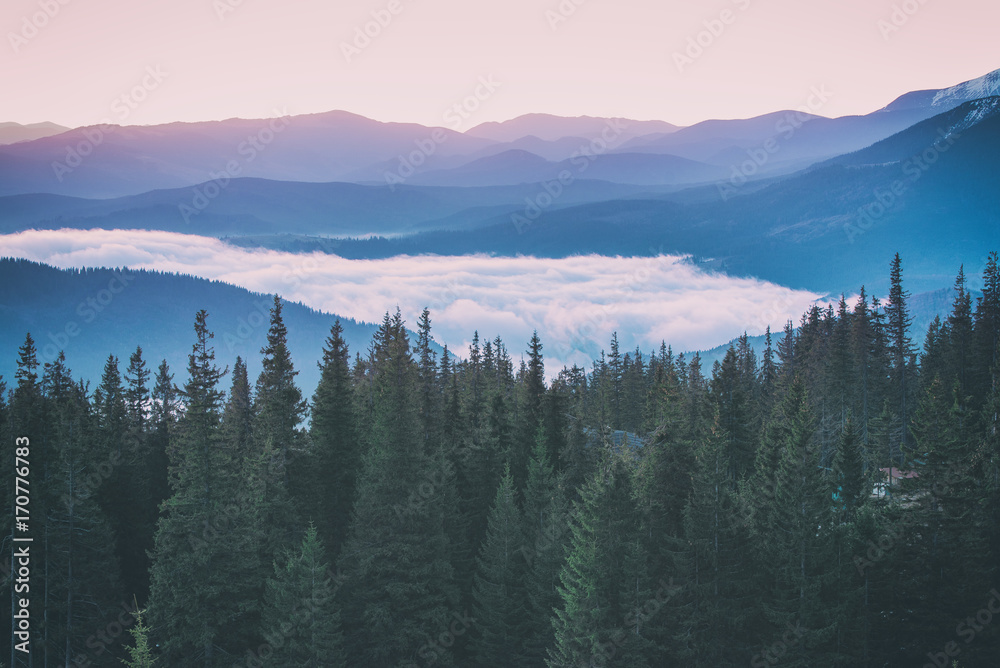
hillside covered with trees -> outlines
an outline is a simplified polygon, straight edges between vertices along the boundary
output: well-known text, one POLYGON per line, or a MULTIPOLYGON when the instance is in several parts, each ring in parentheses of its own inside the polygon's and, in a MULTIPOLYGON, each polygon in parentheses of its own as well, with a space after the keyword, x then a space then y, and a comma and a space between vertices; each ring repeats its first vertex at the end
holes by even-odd
MULTIPOLYGON (((0 384, 0 431, 3 447, 4 593, 14 596, 15 438, 31 441, 32 646, 37 665, 134 666, 652 667, 659 666, 995 666, 1000 648, 1000 525, 1000 270, 995 252, 984 270, 982 296, 974 300, 960 271, 950 314, 923 332, 912 332, 900 256, 890 263, 891 292, 884 302, 866 295, 827 309, 815 307, 772 338, 759 358, 744 336, 711 370, 664 345, 655 354, 620 350, 616 336, 591 369, 568 368, 546 375, 542 336, 533 336, 523 357, 498 338, 476 337, 466 360, 432 346, 431 314, 425 310, 412 337, 399 313, 387 314, 367 350, 349 350, 339 323, 331 329, 312 396, 296 381, 280 299, 275 298, 258 378, 249 377, 246 360, 217 357, 210 313, 197 312, 186 370, 145 359, 141 347, 121 359, 111 354, 95 387, 74 377, 65 354, 43 365, 31 334, 17 352, 17 375, 0 384)), ((14 656, 13 635, 4 636, 1 661, 14 656)))

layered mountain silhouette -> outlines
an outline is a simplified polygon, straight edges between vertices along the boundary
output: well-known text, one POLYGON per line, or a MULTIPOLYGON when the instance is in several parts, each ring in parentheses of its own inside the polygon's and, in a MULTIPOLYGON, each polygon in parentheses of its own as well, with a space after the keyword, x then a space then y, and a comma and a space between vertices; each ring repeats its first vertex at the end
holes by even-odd
MULTIPOLYGON (((125 361, 140 341, 148 367, 154 369, 165 358, 178 379, 183 376, 194 339, 193 324, 196 311, 207 309, 220 367, 230 366, 238 355, 246 361, 254 375, 260 371, 259 350, 266 344, 269 312, 274 297, 253 292, 228 284, 194 277, 127 269, 63 270, 31 261, 0 258, 0 346, 7 351, 16 350, 24 341, 26 333, 32 334, 41 363, 52 362, 61 350, 66 356, 68 366, 83 378, 99 379, 107 355, 112 354, 125 361)), ((289 343, 303 387, 311 395, 320 375, 315 361, 322 358, 323 345, 337 316, 320 312, 297 303, 286 303, 282 313, 288 328, 289 343)), ((340 317, 345 339, 352 353, 367 349, 376 326, 340 317)), ((0 377, 13 379, 15 358, 10 356, 0 358, 0 377)))
MULTIPOLYGON (((583 253, 645 255, 656 252, 688 253, 727 273, 760 277, 784 285, 824 292, 851 292, 862 282, 876 292, 885 288, 884 249, 895 248, 908 259, 908 277, 915 289, 932 290, 949 281, 963 262, 968 267, 982 260, 976 253, 1000 246, 1000 164, 1000 96, 975 100, 917 124, 863 150, 814 165, 789 176, 755 182, 727 180, 674 193, 643 193, 562 208, 532 208, 523 202, 488 225, 465 231, 434 231, 391 239, 341 240, 332 247, 323 240, 296 239, 296 250, 323 250, 349 257, 377 257, 420 253, 461 254, 481 252, 559 257, 583 253)), ((253 237, 252 244, 292 249, 289 237, 253 237)), ((568 185, 565 193, 589 189, 589 183, 568 185)), ((536 202, 545 188, 536 185, 536 202)))
POLYGON ((24 125, 12 122, 0 122, 0 145, 17 143, 24 141, 28 141, 66 132, 71 129, 51 122, 44 122, 24 125))
MULTIPOLYGON (((998 153, 1000 149, 999 71, 946 89, 908 93, 869 115, 835 118, 793 109, 741 120, 710 120, 682 129, 665 122, 533 114, 503 122, 481 124, 464 133, 407 123, 383 123, 345 112, 139 127, 83 128, 0 147, 0 231, 8 233, 31 228, 124 228, 157 229, 229 238, 229 242, 298 251, 319 250, 360 258, 410 253, 456 254, 474 252, 539 255, 684 253, 721 270, 822 292, 856 289, 858 283, 882 284, 884 248, 890 246, 909 256, 913 287, 935 289, 963 263, 975 263, 969 249, 997 248, 1000 217, 998 153), (66 155, 80 153, 72 167, 66 155)), ((827 92, 815 90, 815 108, 827 92)))
POLYGON ((408 123, 383 123, 343 111, 287 116, 277 109, 274 117, 146 126, 94 126, 50 134, 55 128, 45 124, 30 131, 49 135, 32 139, 27 126, 0 127, 0 144, 5 132, 17 142, 0 145, 0 195, 47 193, 89 198, 109 198, 140 194, 151 190, 186 187, 225 177, 252 177, 283 181, 316 182, 344 181, 363 184, 427 183, 441 186, 504 185, 541 180, 561 171, 564 162, 594 156, 599 157, 589 177, 621 184, 684 186, 716 178, 713 167, 730 172, 741 167, 750 153, 776 146, 765 163, 758 166, 755 176, 788 174, 822 160, 853 152, 969 101, 1000 94, 1000 74, 995 72, 947 89, 908 93, 872 114, 837 118, 818 116, 831 93, 819 87, 810 94, 808 109, 776 112, 749 119, 705 121, 683 129, 661 121, 531 114, 500 123, 484 123, 463 132, 408 123))

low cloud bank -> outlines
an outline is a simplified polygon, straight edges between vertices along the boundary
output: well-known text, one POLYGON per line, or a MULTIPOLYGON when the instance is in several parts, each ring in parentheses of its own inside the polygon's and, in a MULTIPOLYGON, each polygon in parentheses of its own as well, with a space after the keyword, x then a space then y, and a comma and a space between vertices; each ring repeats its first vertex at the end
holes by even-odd
POLYGON ((399 307, 411 327, 424 307, 430 307, 434 339, 465 355, 474 330, 489 338, 500 335, 516 360, 535 329, 542 337, 547 369, 551 372, 566 364, 588 365, 616 330, 623 350, 651 351, 664 340, 678 350, 710 349, 746 331, 752 335, 781 328, 788 319, 796 320, 821 295, 792 289, 764 281, 706 272, 679 256, 633 257, 580 256, 560 259, 525 257, 456 256, 402 256, 372 260, 350 260, 320 253, 302 254, 233 247, 213 238, 167 232, 132 230, 32 230, 0 237, 0 255, 38 261, 62 268, 123 266, 195 275, 302 302, 316 309, 378 323, 385 312, 399 307))

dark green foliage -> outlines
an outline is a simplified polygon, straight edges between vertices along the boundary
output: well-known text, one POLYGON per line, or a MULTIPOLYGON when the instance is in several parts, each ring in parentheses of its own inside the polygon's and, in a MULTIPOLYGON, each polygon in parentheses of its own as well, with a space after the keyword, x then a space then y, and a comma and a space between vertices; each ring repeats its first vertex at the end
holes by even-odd
POLYGON ((586 484, 574 508, 570 525, 570 540, 561 574, 560 594, 562 601, 553 619, 555 642, 547 662, 549 668, 573 668, 595 662, 634 666, 648 665, 649 629, 635 613, 638 601, 649 601, 653 596, 650 579, 643 566, 646 559, 639 536, 638 516, 628 470, 622 458, 610 455, 597 475, 586 484))
POLYGON ((135 622, 129 632, 134 642, 134 646, 127 647, 128 659, 122 661, 129 668, 153 668, 156 662, 149 639, 149 630, 142 618, 143 611, 136 611, 135 622))
POLYGON ((562 479, 556 476, 547 454, 544 435, 540 433, 528 465, 528 479, 524 494, 524 514, 523 543, 518 549, 525 573, 524 580, 526 588, 525 665, 541 667, 554 641, 550 619, 559 602, 559 573, 563 562, 565 546, 569 540, 568 519, 568 503, 562 479))
MULTIPOLYGON (((88 637, 106 614, 116 607, 115 595, 119 587, 119 562, 115 553, 116 535, 108 513, 100 502, 99 491, 114 469, 113 460, 96 444, 86 396, 82 386, 73 382, 61 352, 54 362, 45 364, 43 379, 47 408, 46 443, 54 446, 45 469, 35 471, 31 482, 44 482, 44 486, 31 490, 31 507, 36 536, 41 537, 44 560, 34 564, 43 564, 45 613, 53 623, 45 631, 45 653, 74 656, 83 650, 88 637), (44 489, 48 493, 39 499, 38 492, 44 489), (38 512, 40 507, 45 508, 44 516, 38 512)), ((35 560, 41 555, 34 549, 35 560)))
POLYGON ((669 541, 670 551, 669 565, 664 573, 677 587, 665 610, 654 622, 661 630, 659 635, 667 655, 687 665, 706 667, 742 663, 748 655, 746 628, 753 605, 751 597, 755 589, 747 574, 753 570, 746 543, 746 531, 738 510, 734 484, 731 479, 720 428, 715 428, 707 439, 697 445, 691 493, 683 513, 683 534, 669 541))
POLYGON ((373 388, 373 417, 371 447, 364 458, 348 537, 338 562, 347 580, 343 590, 349 662, 355 665, 394 665, 399 661, 433 657, 444 666, 451 662, 451 650, 428 642, 448 626, 458 600, 452 565, 446 560, 447 538, 440 511, 443 486, 453 484, 452 464, 427 457, 419 437, 419 417, 416 393, 416 366, 411 357, 408 337, 399 313, 385 316, 371 349, 370 360, 373 388))
POLYGON ((907 304, 909 293, 902 287, 902 260, 897 252, 891 264, 889 299, 885 308, 888 346, 887 350, 890 360, 890 375, 895 414, 898 420, 898 438, 893 438, 889 455, 890 459, 898 464, 902 462, 909 443, 908 420, 913 390, 912 383, 914 350, 909 335, 909 330, 912 323, 907 304))
MULTIPOLYGON (((37 663, 235 666, 599 666, 722 665, 875 667, 925 664, 955 641, 963 668, 994 665, 1000 627, 976 619, 1000 584, 1000 404, 995 357, 1000 315, 1000 276, 991 254, 976 304, 960 270, 950 311, 930 325, 919 360, 910 342, 908 303, 897 256, 887 305, 861 291, 856 302, 814 307, 773 341, 767 332, 760 360, 744 335, 706 378, 698 355, 619 350, 616 336, 589 372, 574 366, 546 375, 537 332, 518 366, 499 337, 473 342, 466 360, 432 346, 430 312, 421 314, 413 347, 400 314, 386 315, 369 351, 351 360, 341 326, 330 328, 310 411, 299 388, 280 299, 274 300, 257 383, 247 376, 256 361, 227 350, 234 367, 226 394, 204 312, 198 314, 184 387, 179 390, 165 361, 151 375, 138 348, 122 374, 116 356, 109 356, 92 393, 69 373, 64 355, 46 353, 43 367, 30 335, 21 347, 9 394, 0 382, 0 447, 10 461, 16 435, 31 435, 34 542, 33 645, 37 663), (135 619, 149 586, 149 626, 135 619)), ((10 536, 13 475, 2 476, 5 535, 10 536)), ((1 593, 10 595, 7 560, 1 593)))
POLYGON ((525 542, 520 511, 516 502, 514 485, 508 466, 503 475, 488 520, 488 528, 477 563, 473 589, 473 616, 475 620, 473 653, 479 666, 501 665, 508 662, 517 665, 523 665, 525 652, 523 643, 527 629, 525 579, 525 562, 521 551, 525 542))
POLYGON ((304 433, 300 426, 307 413, 307 406, 294 380, 298 372, 294 369, 287 343, 287 333, 282 316, 283 305, 280 297, 275 296, 270 315, 270 325, 267 336, 267 345, 260 351, 263 357, 262 370, 256 382, 253 401, 252 436, 254 450, 259 463, 256 474, 261 483, 261 517, 264 524, 265 537, 261 547, 262 563, 269 563, 292 538, 299 524, 297 509, 291 498, 289 479, 291 462, 304 452, 304 433))
POLYGON ((711 391, 726 438, 727 454, 734 478, 744 475, 750 468, 753 461, 754 441, 759 425, 760 416, 755 401, 757 394, 757 374, 756 361, 744 335, 740 340, 740 345, 729 348, 719 368, 712 374, 711 391))
POLYGON ((309 456, 302 458, 306 468, 300 472, 305 491, 303 495, 303 514, 315 523, 320 536, 329 547, 330 553, 337 555, 346 535, 361 457, 361 445, 356 428, 349 350, 342 336, 342 329, 338 320, 332 328, 323 352, 323 359, 320 364, 321 378, 313 398, 309 456))
POLYGON ((240 654, 248 647, 256 647, 256 623, 260 598, 258 547, 262 533, 256 511, 260 503, 259 486, 243 478, 244 469, 234 455, 235 449, 224 441, 221 425, 222 393, 217 386, 225 372, 217 368, 205 311, 198 312, 195 322, 196 342, 189 357, 188 379, 180 393, 185 409, 176 427, 177 434, 169 452, 171 497, 164 503, 156 534, 151 577, 150 620, 166 661, 172 664, 180 660, 209 667, 227 665, 227 655, 240 654))
POLYGON ((156 483, 166 476, 167 462, 154 449, 151 419, 150 373, 143 358, 141 347, 137 347, 129 359, 129 365, 124 374, 125 427, 123 439, 123 460, 121 464, 121 503, 127 506, 122 522, 125 528, 124 536, 118 536, 121 547, 120 556, 123 582, 126 592, 132 591, 135 600, 147 600, 149 590, 149 553, 152 549, 159 504, 162 500, 156 483))
POLYGON ((762 478, 770 477, 773 496, 764 499, 751 525, 751 541, 758 559, 758 572, 762 575, 757 604, 762 623, 757 626, 757 641, 766 646, 783 636, 787 629, 795 629, 796 642, 782 658, 782 663, 793 666, 829 665, 835 658, 832 646, 836 624, 836 609, 824 599, 834 583, 834 564, 830 562, 833 516, 833 485, 820 464, 816 422, 801 382, 793 382, 772 416, 764 437, 763 451, 777 457, 776 468, 768 458, 758 459, 757 472, 762 478))
MULTIPOLYGON (((895 636, 906 654, 918 660, 924 639, 935 635, 942 628, 978 609, 987 598, 996 564, 989 560, 989 520, 985 500, 987 494, 979 464, 984 458, 972 436, 975 420, 956 378, 950 390, 939 379, 932 382, 919 402, 912 427, 916 448, 912 467, 918 477, 906 480, 903 488, 909 500, 904 509, 906 523, 915 527, 900 550, 894 563, 899 596, 904 607, 895 618, 895 636)), ((965 655, 970 662, 975 657, 986 658, 979 647, 970 647, 965 655)))
POLYGON ((346 665, 340 616, 335 600, 336 585, 329 571, 322 544, 315 527, 309 526, 300 547, 274 562, 274 576, 268 579, 264 595, 262 618, 262 633, 270 652, 259 652, 264 665, 285 668, 341 668, 346 665))

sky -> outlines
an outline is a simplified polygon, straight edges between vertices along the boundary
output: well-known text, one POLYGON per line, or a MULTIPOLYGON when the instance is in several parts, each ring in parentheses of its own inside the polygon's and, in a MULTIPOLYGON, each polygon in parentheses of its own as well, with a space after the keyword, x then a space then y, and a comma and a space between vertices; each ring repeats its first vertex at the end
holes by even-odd
POLYGON ((1000 6, 993 0, 722 0, 692 2, 676 0, 340 0, 4 0, 0 15, 4 44, 0 46, 0 122, 54 122, 69 126, 96 124, 112 115, 113 104, 128 103, 128 125, 272 115, 276 107, 294 114, 342 109, 380 120, 442 125, 445 112, 463 104, 475 122, 503 120, 531 112, 655 119, 686 125, 709 118, 740 118, 804 105, 814 87, 824 87, 832 96, 816 113, 832 116, 872 112, 908 90, 947 87, 1000 68, 995 32, 1000 6), (485 94, 480 80, 495 82, 485 94))
POLYGON ((679 256, 621 258, 590 255, 560 259, 472 256, 401 256, 377 260, 350 260, 320 253, 299 255, 267 250, 238 248, 212 238, 157 231, 123 230, 32 230, 0 237, 0 256, 20 257, 62 268, 127 267, 187 274, 237 285, 262 293, 276 293, 322 311, 376 324, 397 307, 412 328, 424 306, 431 310, 434 339, 464 357, 476 329, 487 339, 499 335, 512 351, 521 350, 536 329, 542 337, 549 371, 573 364, 589 367, 617 330, 623 350, 654 351, 665 341, 677 351, 708 349, 726 343, 740 333, 763 334, 767 326, 778 332, 789 319, 796 321, 821 295, 788 288, 754 278, 739 278, 703 271, 679 256))

